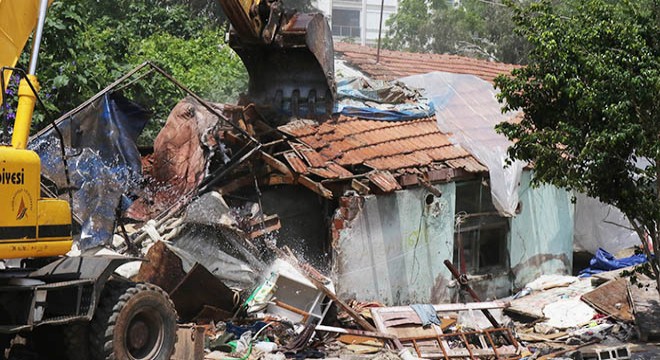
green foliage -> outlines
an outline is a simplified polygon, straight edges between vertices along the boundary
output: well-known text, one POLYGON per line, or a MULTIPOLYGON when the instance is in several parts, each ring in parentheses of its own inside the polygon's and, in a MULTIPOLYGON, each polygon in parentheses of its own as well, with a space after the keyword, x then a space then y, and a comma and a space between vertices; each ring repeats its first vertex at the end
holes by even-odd
MULTIPOLYGON (((526 6, 513 6, 518 33, 525 37, 532 46, 528 66, 515 70, 512 77, 500 76, 496 81, 505 110, 523 110, 525 116, 519 124, 503 123, 497 129, 516 143, 510 149, 511 158, 534 162, 534 182, 544 182, 580 191, 616 206, 626 214, 641 238, 648 235, 653 242, 656 254, 660 254, 660 181, 658 165, 660 161, 660 2, 656 0, 620 1, 598 0, 572 0, 553 5, 552 1, 545 0, 526 6)), ((657 255, 652 267, 657 277, 659 268, 657 255)))
POLYGON ((386 48, 418 52, 449 53, 516 64, 525 63, 528 46, 524 38, 513 33, 512 11, 499 1, 464 0, 456 7, 443 0, 401 0, 397 13, 386 21, 389 28, 384 44, 386 48))
POLYGON ((402 0, 399 4, 397 12, 390 17, 386 22, 389 28, 389 30, 383 42, 383 47, 391 49, 403 49, 414 52, 423 52, 427 50, 427 45, 430 43, 429 32, 426 28, 429 24, 428 17, 429 8, 425 0, 402 0))
MULTIPOLYGON (((247 76, 242 64, 224 45, 224 28, 216 13, 217 8, 199 1, 185 0, 123 0, 111 1, 83 0, 55 0, 49 10, 37 71, 48 106, 57 113, 63 113, 78 105, 133 67, 148 59, 153 60, 203 97, 218 101, 228 101, 245 89, 247 76)), ((157 115, 166 114, 183 94, 159 83, 150 90, 143 90, 140 95, 153 95, 159 101, 150 104, 157 115)), ((27 64, 27 54, 23 54, 22 65, 27 64)), ((44 116, 39 114, 34 121, 38 123, 44 116)))
MULTIPOLYGON (((145 61, 152 61, 157 64, 162 64, 163 69, 189 89, 211 101, 220 102, 233 102, 247 86, 247 74, 240 59, 223 41, 224 29, 206 29, 199 32, 196 38, 187 40, 167 33, 157 34, 131 44, 126 58, 129 64, 139 64, 145 61)), ((173 100, 178 100, 181 96, 181 92, 172 84, 161 77, 155 75, 152 80, 145 84, 139 84, 137 88, 131 90, 128 96, 155 110, 155 121, 145 130, 149 138, 159 129, 158 124, 163 124, 173 105, 173 100)))

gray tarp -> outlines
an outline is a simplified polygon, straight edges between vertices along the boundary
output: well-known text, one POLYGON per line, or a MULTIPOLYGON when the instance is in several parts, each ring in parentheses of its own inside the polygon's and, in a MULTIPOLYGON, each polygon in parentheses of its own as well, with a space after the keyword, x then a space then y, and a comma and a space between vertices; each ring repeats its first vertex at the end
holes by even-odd
MULTIPOLYGON (((82 220, 79 247, 83 250, 110 242, 114 231, 116 210, 123 195, 136 190, 141 178, 141 159, 136 143, 137 138, 149 120, 147 110, 116 93, 105 95, 74 115, 59 122, 58 127, 62 133, 68 158, 71 184, 74 189, 73 202, 73 211, 82 220)), ((29 147, 38 153, 42 162, 42 175, 51 180, 60 190, 62 196, 67 196, 63 189, 67 187, 59 140, 55 131, 51 126, 31 140, 29 147)))

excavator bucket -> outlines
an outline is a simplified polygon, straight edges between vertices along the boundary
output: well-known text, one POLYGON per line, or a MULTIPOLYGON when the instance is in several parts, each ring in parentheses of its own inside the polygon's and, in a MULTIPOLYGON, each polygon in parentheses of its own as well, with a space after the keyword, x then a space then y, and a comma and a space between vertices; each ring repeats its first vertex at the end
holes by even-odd
MULTIPOLYGON (((249 74, 248 100, 261 108, 273 110, 288 116, 321 119, 332 113, 336 94, 336 86, 334 80, 334 53, 331 30, 323 14, 317 13, 297 13, 274 16, 276 10, 270 10, 270 22, 264 21, 266 25, 261 29, 261 33, 254 37, 246 31, 241 32, 237 26, 232 26, 229 36, 229 45, 240 56, 249 74)), ((276 8, 271 2, 271 9, 276 8)))

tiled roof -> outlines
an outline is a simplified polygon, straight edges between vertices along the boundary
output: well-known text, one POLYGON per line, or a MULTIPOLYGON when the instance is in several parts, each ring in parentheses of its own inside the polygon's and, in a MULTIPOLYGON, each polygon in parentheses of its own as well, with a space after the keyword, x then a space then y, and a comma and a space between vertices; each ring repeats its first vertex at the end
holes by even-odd
POLYGON ((341 59, 374 79, 391 80, 407 76, 438 71, 460 74, 467 74, 474 75, 492 83, 494 78, 500 74, 507 74, 518 66, 509 64, 499 63, 453 55, 412 53, 386 50, 380 50, 380 62, 376 65, 376 57, 377 49, 359 45, 338 42, 334 44, 335 53, 341 53, 341 59))
MULTIPOLYGON (((278 127, 281 131, 297 139, 299 143, 290 143, 298 157, 292 161, 287 157, 289 164, 298 171, 306 171, 325 178, 340 178, 353 175, 347 169, 359 168, 365 166, 374 170, 387 171, 393 174, 409 173, 413 170, 426 170, 446 168, 461 169, 470 172, 482 172, 488 170, 462 148, 451 143, 447 134, 440 132, 435 119, 431 118, 394 122, 367 120, 342 116, 319 125, 311 123, 293 123, 278 127), (306 163, 299 163, 302 158, 306 163)), ((393 186, 386 175, 380 175, 379 182, 383 188, 393 190, 393 186)))

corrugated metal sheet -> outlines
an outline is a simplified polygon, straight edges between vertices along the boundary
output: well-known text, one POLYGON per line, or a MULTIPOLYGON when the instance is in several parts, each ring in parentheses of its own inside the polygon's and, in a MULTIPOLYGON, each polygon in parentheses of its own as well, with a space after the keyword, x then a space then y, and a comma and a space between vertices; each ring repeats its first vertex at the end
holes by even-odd
POLYGON ((385 50, 381 50, 378 64, 375 63, 377 49, 359 45, 338 42, 334 44, 335 52, 342 54, 342 58, 350 65, 355 67, 364 73, 375 79, 390 80, 412 75, 421 74, 438 71, 460 74, 468 74, 477 76, 491 83, 496 76, 509 73, 518 66, 509 64, 492 62, 454 55, 438 54, 427 54, 413 53, 385 50))

